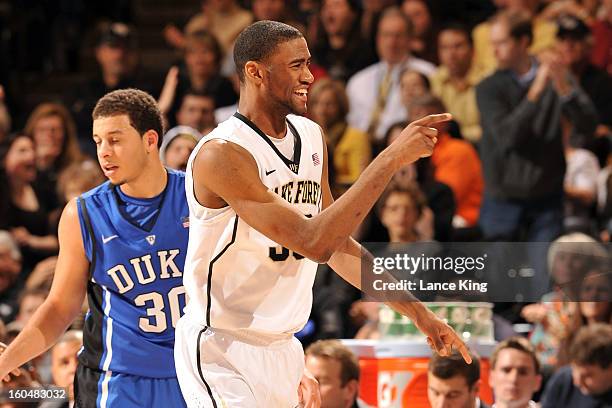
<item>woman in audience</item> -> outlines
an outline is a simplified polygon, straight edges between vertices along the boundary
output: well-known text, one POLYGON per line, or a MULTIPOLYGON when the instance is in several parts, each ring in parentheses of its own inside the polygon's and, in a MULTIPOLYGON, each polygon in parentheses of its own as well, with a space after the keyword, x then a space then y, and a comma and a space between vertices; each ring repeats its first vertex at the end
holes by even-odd
POLYGON ((58 241, 55 232, 50 225, 48 203, 54 201, 54 197, 48 197, 37 187, 35 182, 37 177, 35 144, 31 136, 19 134, 8 137, 0 146, 0 184, 6 188, 6 194, 0 195, 0 213, 2 217, 0 221, 0 229, 9 229, 21 248, 24 262, 24 270, 28 273, 37 262, 58 252, 58 241))
POLYGON ((603 266, 596 266, 588 271, 580 287, 580 296, 577 302, 573 303, 571 316, 568 327, 567 334, 562 340, 557 359, 557 366, 569 364, 569 348, 576 334, 581 327, 595 323, 605 323, 612 324, 612 273, 603 266))
POLYGON ((543 296, 540 302, 525 306, 521 312, 523 318, 536 325, 530 336, 530 340, 535 347, 539 358, 543 365, 553 367, 557 366, 557 354, 563 340, 569 335, 571 318, 573 311, 573 305, 580 295, 580 286, 586 271, 607 257, 607 251, 591 237, 585 234, 576 232, 562 236, 552 243, 548 251, 548 259, 549 271, 554 287, 554 291, 543 296))
POLYGON ((346 82, 356 72, 375 62, 375 58, 366 41, 362 38, 359 23, 361 16, 361 10, 358 0, 324 0, 320 12, 320 19, 317 23, 316 30, 316 37, 313 42, 312 51, 313 59, 326 70, 331 78, 346 82))
MULTIPOLYGON (((60 172, 73 163, 79 162, 83 159, 78 142, 75 124, 67 109, 62 105, 54 103, 44 103, 37 106, 28 118, 24 131, 28 136, 32 137, 35 143, 36 163, 38 174, 36 181, 39 188, 49 197, 55 197, 57 179, 60 172)), ((49 209, 57 208, 59 204, 57 200, 45 201, 49 209)))
POLYGON ((402 11, 412 22, 414 27, 414 35, 411 44, 411 54, 419 58, 424 59, 434 64, 438 65, 437 40, 437 35, 438 31, 434 26, 432 17, 428 3, 424 0, 403 0, 401 5, 402 11))
POLYGON ((344 87, 341 83, 322 78, 311 88, 309 98, 309 111, 311 118, 323 128, 326 137, 330 164, 329 168, 332 191, 335 197, 339 196, 355 182, 361 173, 367 166, 371 159, 371 148, 367 134, 349 126, 346 121, 346 116, 348 112, 348 101, 344 87))

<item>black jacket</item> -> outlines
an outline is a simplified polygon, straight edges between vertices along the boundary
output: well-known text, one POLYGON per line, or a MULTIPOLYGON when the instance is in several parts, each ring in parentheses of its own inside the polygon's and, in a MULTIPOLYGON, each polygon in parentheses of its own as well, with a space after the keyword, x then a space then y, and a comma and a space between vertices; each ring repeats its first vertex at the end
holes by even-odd
POLYGON ((510 70, 498 70, 476 86, 476 94, 483 132, 481 144, 481 153, 486 195, 499 199, 510 199, 530 201, 562 194, 565 169, 561 123, 562 116, 569 120, 577 137, 572 138, 584 142, 592 137, 597 121, 597 116, 594 106, 586 94, 576 84, 570 95, 565 98, 560 98, 551 85, 545 89, 537 102, 533 103, 526 98, 529 86, 521 86, 510 70))

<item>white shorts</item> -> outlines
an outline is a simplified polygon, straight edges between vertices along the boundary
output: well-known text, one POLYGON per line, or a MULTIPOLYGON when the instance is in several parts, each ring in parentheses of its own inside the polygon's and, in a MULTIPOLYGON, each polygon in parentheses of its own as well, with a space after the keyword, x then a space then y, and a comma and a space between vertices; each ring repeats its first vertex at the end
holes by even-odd
POLYGON ((304 369, 304 355, 301 343, 292 335, 272 341, 259 337, 241 335, 231 332, 208 328, 183 317, 178 322, 175 333, 175 347, 174 351, 176 370, 182 394, 189 408, 293 408, 298 406, 298 388, 304 369))

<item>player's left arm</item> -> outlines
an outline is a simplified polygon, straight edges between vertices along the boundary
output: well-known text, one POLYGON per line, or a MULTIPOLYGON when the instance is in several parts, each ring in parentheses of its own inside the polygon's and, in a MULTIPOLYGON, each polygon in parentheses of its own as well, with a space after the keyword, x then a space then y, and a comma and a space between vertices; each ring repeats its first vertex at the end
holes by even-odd
MULTIPOLYGON (((441 355, 450 355, 452 346, 459 350, 466 362, 471 363, 471 359, 467 348, 463 342, 453 330, 410 293, 406 291, 406 300, 401 302, 388 300, 381 298, 376 300, 383 302, 396 311, 410 318, 423 334, 427 336, 429 345, 441 355)), ((367 262, 366 270, 373 270, 373 256, 350 236, 333 254, 327 264, 342 278, 361 291, 361 276, 362 262, 367 262)), ((328 156, 326 143, 323 139, 323 170, 321 183, 322 187, 322 209, 326 208, 333 203, 328 174, 328 156)), ((389 274, 382 274, 379 278, 391 281, 395 279, 389 274)))

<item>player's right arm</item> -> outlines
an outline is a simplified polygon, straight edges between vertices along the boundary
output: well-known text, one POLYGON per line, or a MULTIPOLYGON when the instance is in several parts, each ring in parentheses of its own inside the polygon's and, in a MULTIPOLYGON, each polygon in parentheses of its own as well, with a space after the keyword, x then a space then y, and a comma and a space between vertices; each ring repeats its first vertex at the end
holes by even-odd
POLYGON ((60 249, 52 285, 49 295, 18 335, 0 357, 0 378, 6 378, 9 372, 49 349, 65 331, 80 311, 85 297, 89 270, 89 262, 85 254, 75 198, 66 205, 60 220, 58 233, 60 245, 60 249))
POLYGON ((353 186, 338 200, 313 218, 307 218, 296 209, 266 187, 261 181, 255 160, 244 148, 226 141, 214 139, 206 143, 197 154, 193 165, 195 194, 199 202, 206 207, 217 208, 230 205, 249 225, 279 244, 318 262, 327 262, 333 253, 344 244, 351 232, 361 223, 380 195, 395 172, 404 165, 431 154, 437 137, 437 130, 429 126, 438 122, 450 120, 450 113, 427 116, 407 126, 396 141, 375 158, 353 186))

